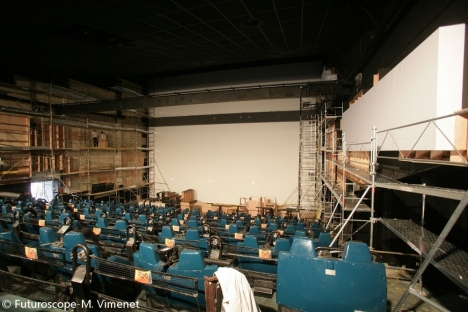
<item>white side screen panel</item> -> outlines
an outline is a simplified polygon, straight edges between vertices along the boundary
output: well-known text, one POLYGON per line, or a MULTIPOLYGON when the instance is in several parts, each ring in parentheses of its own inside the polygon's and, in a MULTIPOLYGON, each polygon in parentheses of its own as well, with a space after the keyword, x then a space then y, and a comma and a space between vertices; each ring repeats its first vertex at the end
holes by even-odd
MULTIPOLYGON (((371 89, 358 101, 344 113, 343 122, 343 128, 348 143, 369 142, 372 132, 372 127, 376 126, 380 130, 384 130, 405 125, 449 114, 462 108, 463 59, 464 55, 464 25, 455 25, 441 28, 435 32, 386 75, 378 84, 371 89)), ((452 150, 451 145, 438 131, 434 125, 430 125, 418 141, 419 137, 427 125, 423 124, 391 132, 394 140, 388 136, 384 143, 381 150, 452 150)), ((453 142, 454 136, 454 117, 437 123, 445 133, 453 142)), ((379 136, 379 145, 382 145, 384 134, 379 136)), ((369 150, 369 145, 365 145, 365 149, 369 150)))

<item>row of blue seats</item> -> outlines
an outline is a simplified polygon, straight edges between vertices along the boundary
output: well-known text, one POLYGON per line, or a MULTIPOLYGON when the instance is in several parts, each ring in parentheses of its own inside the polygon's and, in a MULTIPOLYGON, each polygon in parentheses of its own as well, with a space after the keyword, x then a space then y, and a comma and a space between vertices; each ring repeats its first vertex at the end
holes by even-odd
MULTIPOLYGON (((192 307, 204 306, 204 276, 212 276, 217 269, 217 265, 206 265, 201 250, 183 250, 178 261, 167 267, 166 264, 167 259, 161 259, 158 252, 160 246, 151 243, 141 242, 138 249, 133 253, 131 262, 128 258, 113 255, 106 259, 114 263, 113 268, 118 268, 118 264, 124 264, 126 269, 129 266, 136 268, 154 271, 155 279, 157 278, 157 272, 164 272, 175 275, 193 277, 198 279, 197 287, 200 295, 195 298, 190 296, 184 298, 185 306, 192 307)), ((72 257, 72 250, 77 244, 84 245, 90 250, 93 256, 90 260, 90 267, 94 270, 97 268, 102 270, 103 266, 96 265, 103 261, 103 256, 98 245, 87 243, 85 238, 82 232, 69 232, 64 236, 62 241, 58 240, 54 229, 46 227, 41 227, 39 231, 39 237, 37 242, 27 242, 25 246, 38 248, 40 250, 50 250, 51 256, 63 255, 65 266, 55 269, 63 276, 67 276, 71 279, 72 257)), ((158 297, 164 298, 173 301, 170 306, 178 306, 181 304, 178 299, 183 296, 178 293, 173 293, 169 295, 165 292, 161 292, 152 286, 142 286, 147 292, 147 296, 158 297)), ((10 231, 0 232, 0 241, 11 242, 22 246, 26 242, 21 241, 10 231)), ((97 271, 101 283, 111 282, 112 278, 106 277, 105 271, 97 271)), ((78 264, 84 264, 83 259, 79 259, 78 264)))
MULTIPOLYGON (((385 269, 383 265, 372 263, 367 245, 353 242, 346 244, 342 259, 326 258, 319 258, 315 252, 318 242, 310 238, 300 236, 300 230, 296 230, 294 239, 286 238, 279 238, 274 249, 277 253, 277 302, 281 305, 300 310, 307 311, 312 307, 320 311, 330 310, 345 311, 351 307, 355 310, 376 311, 382 311, 386 306, 386 294, 385 269), (335 291, 341 289, 340 296, 336 296, 335 291)), ((199 291, 203 293, 203 276, 212 276, 217 269, 216 265, 206 265, 201 250, 183 249, 178 262, 167 268, 167 273, 184 276, 191 276, 201 280, 198 284, 199 291)), ((63 250, 68 267, 71 262, 71 251, 76 244, 86 244, 85 236, 80 232, 70 232, 65 235, 61 244, 57 244, 57 237, 53 228, 41 227, 39 233, 39 240, 35 243, 31 242, 27 245, 54 250, 63 250)), ((133 262, 121 257, 111 256, 111 261, 154 271, 160 270, 165 265, 158 253, 159 247, 155 244, 142 242, 133 255, 133 262)), ((253 235, 245 235, 243 247, 260 248, 257 237, 253 235)), ((186 240, 200 240, 199 234, 196 229, 188 229, 185 235, 186 240)), ((0 233, 0 240, 10 241, 16 243, 17 238, 8 231, 0 233)), ((100 258, 100 250, 96 245, 87 244, 90 249, 95 257, 100 258)), ((149 296, 157 297, 161 295, 158 291, 151 287, 145 287, 149 296)), ((173 295, 174 304, 179 304, 180 295, 173 295)), ((167 227, 165 232, 170 231, 172 227, 167 227)))

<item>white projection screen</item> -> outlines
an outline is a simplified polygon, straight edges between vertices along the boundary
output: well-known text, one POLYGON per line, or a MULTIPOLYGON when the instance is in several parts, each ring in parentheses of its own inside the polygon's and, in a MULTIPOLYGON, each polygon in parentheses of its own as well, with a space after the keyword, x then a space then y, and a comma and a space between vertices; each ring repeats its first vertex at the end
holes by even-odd
MULTIPOLYGON (((155 150, 156 161, 171 191, 181 192, 187 189, 196 189, 199 202, 219 202, 233 204, 239 203, 240 197, 276 197, 278 203, 284 203, 297 186, 299 141, 299 121, 295 122, 257 123, 163 127, 152 128, 155 134, 155 150)), ((153 109, 154 116, 158 117, 223 113, 262 111, 297 110, 299 105, 299 99, 288 99, 286 100, 269 100, 193 105, 185 107, 166 107, 153 109)))
MULTIPOLYGON (((462 108, 463 70, 465 39, 465 24, 441 27, 412 52, 351 107, 344 114, 342 123, 347 143, 369 142, 372 135, 372 127, 376 126, 381 131, 451 114, 462 108)), ((431 123, 419 140, 418 139, 427 124, 422 124, 403 129, 392 131, 392 139, 388 135, 384 142, 385 133, 378 136, 378 143, 382 150, 446 150, 453 150, 452 146, 440 131, 431 123)), ((437 125, 453 143, 455 138, 455 123, 456 119, 454 117, 437 121, 437 125)), ((364 145, 363 150, 369 150, 369 145, 364 145)))

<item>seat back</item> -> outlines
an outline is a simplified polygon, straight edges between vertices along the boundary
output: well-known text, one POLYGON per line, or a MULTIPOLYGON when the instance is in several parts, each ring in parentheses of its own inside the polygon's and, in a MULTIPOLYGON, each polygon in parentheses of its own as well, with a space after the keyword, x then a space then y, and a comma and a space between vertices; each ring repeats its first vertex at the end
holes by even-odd
POLYGON ((66 217, 70 217, 71 219, 71 217, 70 213, 66 212, 68 213, 62 213, 59 217, 59 223, 62 224, 63 224, 63 222, 66 217))
POLYGON ((259 246, 257 236, 251 235, 246 235, 244 239, 244 245, 245 247, 254 248, 259 248, 259 246))
POLYGON ((290 251, 291 247, 291 241, 287 238, 278 238, 274 247, 274 250, 277 251, 290 251))
POLYGON ((290 249, 290 252, 291 256, 300 256, 305 257, 303 256, 314 258, 316 257, 315 246, 313 240, 309 238, 303 237, 298 237, 294 239, 290 249))
POLYGON ((50 244, 55 242, 58 240, 55 232, 54 229, 47 227, 41 227, 39 230, 39 242, 41 245, 44 244, 50 244))
POLYGON ((254 235, 260 234, 260 228, 257 226, 251 226, 249 229, 249 234, 254 235))
POLYGON ((45 218, 46 221, 50 221, 54 220, 56 216, 54 211, 46 211, 45 218))
POLYGON ((291 234, 295 234, 296 230, 296 227, 294 225, 290 224, 288 224, 285 230, 285 232, 291 234))
POLYGON ((101 228, 107 228, 109 226, 109 222, 108 218, 106 218, 98 217, 96 227, 101 228))
POLYGON ((122 220, 117 220, 114 226, 114 230, 118 230, 122 231, 126 230, 126 229, 128 225, 128 220, 124 219, 122 220))
POLYGON ((364 263, 371 264, 372 262, 368 247, 365 243, 359 242, 348 242, 345 246, 343 253, 343 261, 347 262, 360 263, 364 263))
POLYGON ((199 240, 200 238, 200 236, 198 230, 193 228, 188 228, 185 234, 185 239, 188 240, 199 240))
MULTIPOLYGON (((318 239, 316 243, 317 247, 319 246, 322 247, 327 247, 331 244, 332 240, 329 232, 320 232, 318 239)), ((336 247, 337 245, 336 241, 333 247, 336 247)))
POLYGON ((190 219, 188 222, 187 226, 192 228, 196 228, 198 225, 196 220, 190 219))
POLYGON ((144 224, 146 224, 147 220, 147 219, 146 215, 142 214, 144 215, 139 215, 137 219, 138 222, 144 224))
POLYGON ((200 250, 184 249, 181 254, 179 260, 178 265, 178 269, 181 270, 203 270, 205 267, 205 263, 203 257, 203 256, 200 250))
POLYGON ((306 235, 305 231, 301 230, 296 230, 295 234, 293 235, 296 237, 305 237, 306 235))
POLYGON ((296 227, 297 230, 305 230, 305 226, 303 222, 297 222, 296 227))
POLYGON ((278 227, 276 223, 270 223, 268 227, 271 231, 275 231, 278 230, 278 227))
POLYGON ((163 226, 162 229, 161 233, 159 235, 164 238, 174 238, 175 235, 173 231, 171 226, 163 226))
POLYGON ((81 244, 86 245, 86 241, 84 235, 80 232, 73 232, 73 231, 65 234, 63 241, 63 245, 64 247, 67 251, 71 251, 73 247, 77 244, 81 244))
POLYGON ((239 230, 236 224, 231 224, 230 223, 228 232, 232 234, 234 233, 238 233, 239 231, 239 230))
POLYGON ((4 214, 4 215, 12 212, 12 206, 7 204, 3 204, 5 205, 2 205, 2 214, 4 214))
POLYGON ((161 260, 157 251, 158 247, 154 244, 143 242, 141 243, 140 244, 139 251, 138 264, 142 266, 142 261, 145 265, 144 266, 145 268, 149 268, 152 266, 158 265, 158 264, 161 260))

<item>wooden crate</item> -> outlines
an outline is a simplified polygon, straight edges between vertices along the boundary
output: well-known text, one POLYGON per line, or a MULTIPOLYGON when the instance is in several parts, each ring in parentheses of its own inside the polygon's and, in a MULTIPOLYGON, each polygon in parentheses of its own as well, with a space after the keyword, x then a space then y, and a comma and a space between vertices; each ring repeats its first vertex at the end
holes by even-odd
POLYGON ((197 199, 196 191, 193 189, 187 189, 189 190, 182 191, 181 198, 181 200, 185 202, 189 202, 196 201, 197 199))

